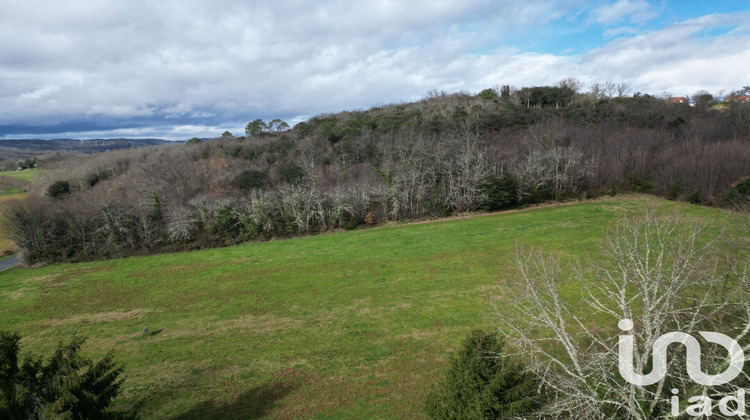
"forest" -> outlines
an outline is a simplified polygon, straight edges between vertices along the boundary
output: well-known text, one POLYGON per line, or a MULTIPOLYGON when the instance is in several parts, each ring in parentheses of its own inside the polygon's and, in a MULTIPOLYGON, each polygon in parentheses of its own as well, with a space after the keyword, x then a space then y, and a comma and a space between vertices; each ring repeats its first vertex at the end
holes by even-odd
POLYGON ((91 156, 59 155, 36 162, 43 170, 28 199, 3 208, 12 236, 27 263, 88 260, 228 245, 251 240, 264 240, 399 221, 442 217, 476 211, 494 211, 550 201, 580 200, 631 192, 653 194, 670 199, 746 211, 750 208, 750 104, 732 100, 742 89, 721 102, 704 92, 695 93, 690 104, 640 93, 627 96, 628 86, 610 84, 592 86, 591 92, 581 93, 569 79, 554 86, 486 89, 478 94, 431 92, 419 101, 318 116, 290 127, 278 118, 267 124, 258 118, 249 123, 244 137, 225 132, 220 138, 107 152, 91 156))

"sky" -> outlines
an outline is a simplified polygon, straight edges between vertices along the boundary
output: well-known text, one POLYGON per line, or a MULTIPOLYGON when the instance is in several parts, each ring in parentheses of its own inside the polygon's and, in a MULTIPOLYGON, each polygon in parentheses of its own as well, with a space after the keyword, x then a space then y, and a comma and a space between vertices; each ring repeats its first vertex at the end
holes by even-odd
POLYGON ((586 91, 592 83, 628 83, 634 92, 686 96, 702 89, 719 96, 750 84, 750 1, 636 0, 500 0, 315 0, 116 0, 0 0, 0 138, 158 138, 182 140, 194 137, 216 137, 226 130, 241 136, 248 120, 280 118, 292 124, 322 114, 418 100, 432 90, 475 93, 498 85, 525 86, 550 85, 570 76, 579 80, 586 91))

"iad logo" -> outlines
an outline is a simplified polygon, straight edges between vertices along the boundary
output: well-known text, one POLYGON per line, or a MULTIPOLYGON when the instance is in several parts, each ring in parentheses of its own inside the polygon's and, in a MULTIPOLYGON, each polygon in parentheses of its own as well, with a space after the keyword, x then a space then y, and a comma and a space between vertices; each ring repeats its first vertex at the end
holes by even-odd
MULTIPOLYGON (((698 333, 708 342, 718 344, 728 351, 730 361, 728 367, 722 373, 714 375, 705 374, 701 368, 701 349, 700 344, 696 338, 686 333, 680 332, 672 332, 664 334, 655 340, 652 351, 652 371, 646 375, 636 372, 633 365, 633 360, 635 343, 633 334, 619 335, 619 372, 626 381, 634 385, 643 386, 654 384, 664 378, 667 372, 667 349, 670 344, 678 343, 684 345, 686 352, 686 367, 688 375, 694 382, 706 386, 712 386, 726 384, 738 376, 742 371, 745 359, 742 348, 735 340, 721 333, 702 331, 698 333)), ((739 389, 736 396, 732 395, 727 395, 718 402, 719 411, 725 416, 745 416, 745 389, 739 389)), ((712 416, 714 401, 709 397, 702 394, 688 398, 688 402, 693 403, 685 408, 685 414, 692 416, 712 416)), ((679 390, 671 389, 674 396, 670 399, 672 415, 676 416, 680 415, 679 390)), ((619 320, 618 327, 627 333, 633 329, 633 323, 630 319, 619 320)))
MULTIPOLYGON (((640 386, 646 386, 656 383, 666 375, 667 369, 667 349, 670 344, 678 343, 685 345, 686 351, 687 373, 694 382, 706 386, 713 386, 727 383, 737 377, 742 371, 745 359, 741 346, 734 340, 728 336, 720 333, 702 331, 698 333, 708 342, 721 345, 729 352, 730 362, 726 370, 720 374, 712 375, 705 374, 701 369, 701 349, 700 344, 696 338, 686 333, 680 332, 669 332, 656 339, 652 349, 653 369, 649 374, 645 375, 636 372, 633 365, 634 345, 634 335, 628 334, 619 336, 619 371, 623 378, 630 383, 640 386)), ((619 320, 618 327, 624 331, 632 331, 633 323, 630 319, 619 320)))

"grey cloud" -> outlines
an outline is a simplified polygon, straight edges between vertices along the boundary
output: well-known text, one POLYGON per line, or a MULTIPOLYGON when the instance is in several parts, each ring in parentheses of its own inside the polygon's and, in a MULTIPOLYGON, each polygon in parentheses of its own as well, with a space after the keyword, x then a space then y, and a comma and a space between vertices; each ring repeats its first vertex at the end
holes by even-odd
MULTIPOLYGON (((702 82, 691 68, 706 70, 710 63, 697 54, 718 54, 748 69, 748 58, 732 55, 732 50, 746 52, 749 44, 742 34, 732 34, 721 41, 698 39, 697 32, 716 23, 716 18, 688 22, 642 36, 618 39, 583 56, 560 56, 522 52, 504 44, 507 36, 534 36, 534 28, 577 14, 586 18, 585 1, 434 1, 343 1, 313 2, 294 0, 249 3, 244 1, 203 1, 55 2, 28 0, 4 2, 0 6, 0 37, 13 41, 0 44, 0 124, 52 124, 84 118, 110 120, 139 118, 156 133, 180 137, 193 128, 199 136, 209 134, 206 130, 241 129, 241 122, 258 117, 299 118, 316 114, 417 98, 432 89, 476 91, 499 83, 524 84, 550 83, 570 75, 587 81, 627 80, 644 84, 640 89, 672 89, 702 82), (670 68, 688 69, 668 75, 670 68)), ((148 128, 139 126, 112 133, 148 133, 148 128)), ((731 73, 720 82, 735 84, 743 75, 731 73)), ((103 130, 87 130, 100 136, 103 130)))

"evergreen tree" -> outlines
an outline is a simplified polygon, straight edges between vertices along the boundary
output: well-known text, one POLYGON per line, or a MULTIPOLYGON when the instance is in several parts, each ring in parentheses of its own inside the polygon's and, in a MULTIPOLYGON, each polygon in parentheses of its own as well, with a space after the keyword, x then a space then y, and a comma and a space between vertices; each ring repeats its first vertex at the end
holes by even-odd
POLYGON ((255 119, 247 124, 245 130, 246 135, 249 137, 257 136, 267 131, 269 126, 261 119, 255 119))
POLYGON ((494 176, 489 178, 482 186, 482 190, 485 196, 481 208, 488 211, 494 211, 506 208, 515 207, 518 203, 518 183, 514 176, 509 172, 505 172, 500 176, 494 176))
POLYGON ((79 350, 86 339, 75 336, 69 344, 60 343, 57 349, 45 365, 40 357, 27 356, 19 367, 18 358, 20 336, 16 333, 0 331, 0 399, 6 407, 0 406, 0 417, 15 419, 35 418, 40 419, 52 418, 91 419, 106 418, 105 411, 118 394, 124 380, 120 376, 123 369, 115 365, 113 351, 108 352, 100 361, 95 363, 81 356, 79 350))
POLYGON ((503 343, 496 334, 475 330, 464 342, 461 350, 453 357, 444 382, 438 386, 427 399, 425 410, 430 418, 441 419, 492 419, 523 416, 529 414, 540 405, 541 401, 538 391, 538 381, 524 370, 523 366, 503 353, 503 343))

